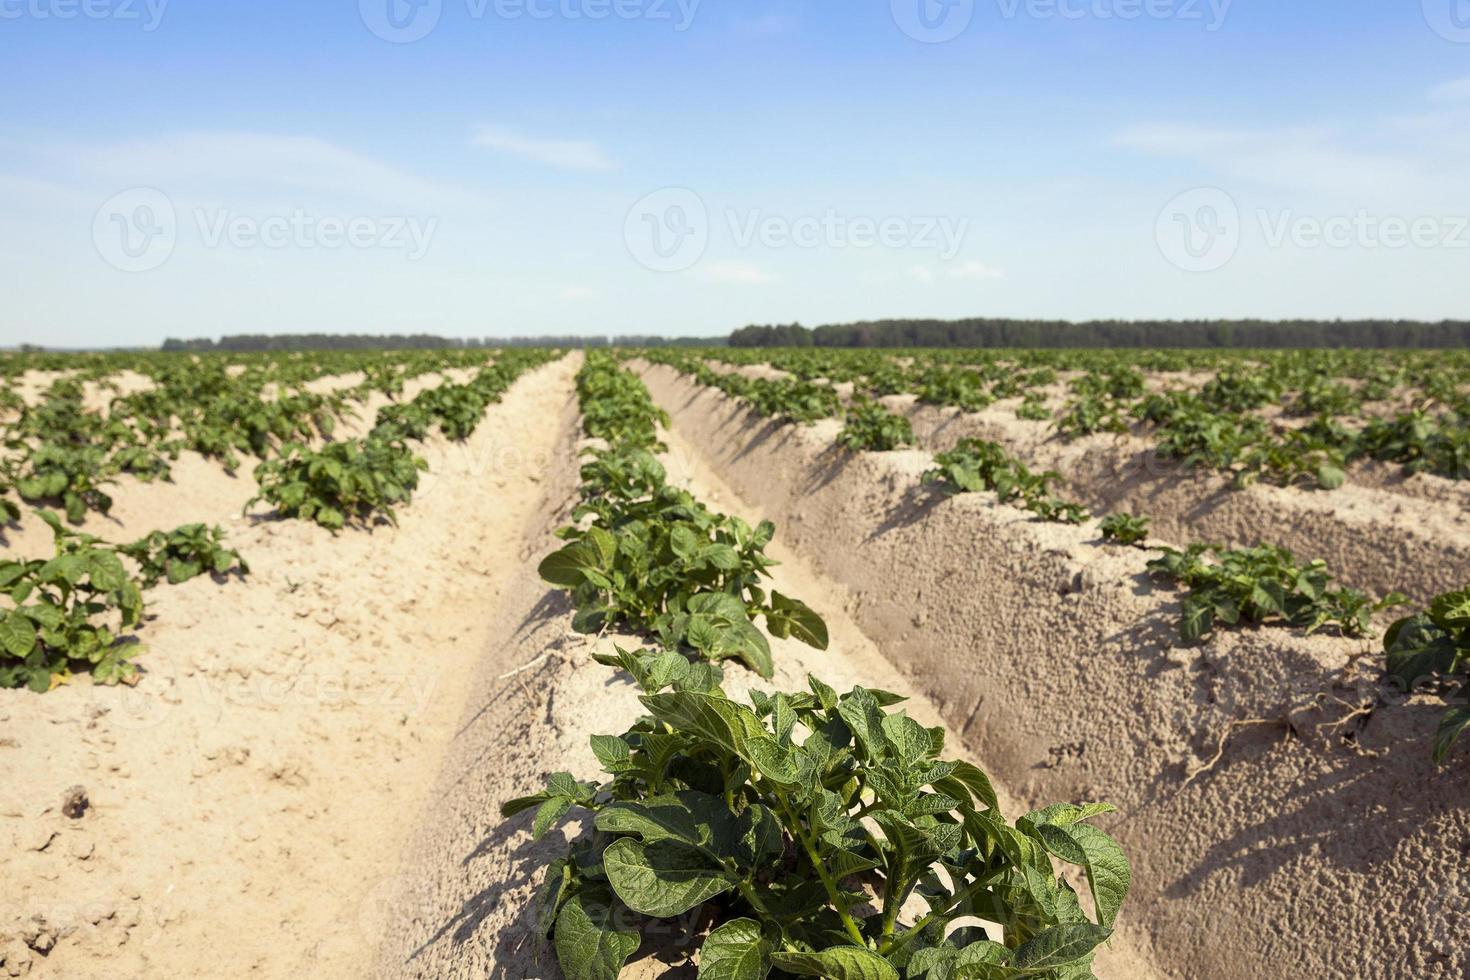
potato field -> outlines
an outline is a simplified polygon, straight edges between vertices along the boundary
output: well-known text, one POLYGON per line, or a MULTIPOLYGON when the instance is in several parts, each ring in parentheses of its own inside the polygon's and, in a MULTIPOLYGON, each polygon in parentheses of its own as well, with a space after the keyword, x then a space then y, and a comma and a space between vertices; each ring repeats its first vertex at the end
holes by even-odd
POLYGON ((905 980, 1470 976, 1470 353, 1458 351, 667 349, 0 355, 0 977, 635 978, 905 980))

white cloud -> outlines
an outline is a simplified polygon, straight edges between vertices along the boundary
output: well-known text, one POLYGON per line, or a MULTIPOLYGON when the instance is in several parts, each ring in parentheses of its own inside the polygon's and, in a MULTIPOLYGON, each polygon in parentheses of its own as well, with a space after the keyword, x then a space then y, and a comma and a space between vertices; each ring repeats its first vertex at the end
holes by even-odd
POLYGON ((1429 97, 1432 102, 1444 104, 1457 104, 1470 103, 1470 76, 1441 84, 1430 90, 1429 97))
MULTIPOLYGON (((1382 136, 1373 143, 1403 147, 1401 151, 1387 152, 1357 148, 1342 132, 1324 129, 1290 128, 1266 130, 1240 130, 1181 125, 1148 125, 1131 127, 1116 134, 1113 143, 1157 156, 1195 161, 1211 173, 1275 188, 1343 196, 1362 204, 1402 190, 1449 190, 1443 145, 1421 147, 1419 153, 1386 135, 1393 122, 1381 120, 1377 125, 1382 136)), ((1373 138, 1374 125, 1365 125, 1354 131, 1355 136, 1373 138)))
POLYGON ((775 277, 751 263, 739 261, 719 261, 704 264, 697 271, 697 278, 701 281, 714 284, 730 284, 755 285, 773 282, 775 277))
POLYGON ((527 136, 499 126, 487 125, 478 128, 473 139, 474 144, 561 169, 581 171, 605 171, 617 169, 617 165, 600 145, 589 141, 548 139, 527 136))
POLYGON ((752 18, 743 19, 737 22, 739 32, 748 36, 769 36, 795 33, 800 26, 797 17, 787 14, 778 14, 774 13, 752 18))
POLYGON ((596 291, 590 288, 583 286, 569 286, 560 290, 559 297, 563 302, 575 302, 592 298, 597 295, 596 291))
POLYGON ((942 267, 937 270, 929 266, 915 265, 906 270, 906 275, 910 278, 927 285, 935 283, 942 275, 948 279, 973 281, 999 279, 1004 277, 1004 272, 977 260, 971 260, 952 267, 942 267))
POLYGON ((987 280, 1004 278, 1004 271, 989 266, 979 260, 971 260, 960 265, 946 270, 946 275, 953 279, 976 280, 987 280))
POLYGON ((105 180, 113 186, 148 185, 173 193, 196 193, 216 196, 233 194, 243 188, 319 192, 355 197, 406 208, 438 207, 480 200, 479 196, 440 181, 421 177, 319 138, 258 133, 199 131, 105 146, 52 148, 66 153, 87 178, 105 180))

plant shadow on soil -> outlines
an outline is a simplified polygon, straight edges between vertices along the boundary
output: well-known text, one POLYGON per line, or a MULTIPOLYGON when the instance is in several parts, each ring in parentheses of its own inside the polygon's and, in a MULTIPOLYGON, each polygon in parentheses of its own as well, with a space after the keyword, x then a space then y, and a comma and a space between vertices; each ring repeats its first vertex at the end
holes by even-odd
POLYGON ((868 536, 867 541, 874 541, 894 531, 920 524, 928 518, 931 513, 954 496, 936 487, 919 485, 908 489, 889 507, 882 520, 868 536))
MULTIPOLYGON (((1223 738, 1218 759, 1206 762, 1214 741, 1193 763, 1204 768, 1192 778, 1177 766, 1164 767, 1150 782, 1143 808, 1205 811, 1247 798, 1254 819, 1187 861, 1187 869, 1164 890, 1168 898, 1183 898, 1199 894, 1225 874, 1235 887, 1259 887, 1283 869, 1301 862, 1319 861, 1352 875, 1373 878, 1388 865, 1404 861, 1400 846, 1429 823, 1442 823, 1451 834, 1457 817, 1470 803, 1470 788, 1450 770, 1437 770, 1430 760, 1430 745, 1443 705, 1379 703, 1350 729, 1340 727, 1353 717, 1346 702, 1339 716, 1304 726, 1293 706, 1282 702, 1276 715, 1226 730, 1216 724, 1210 738, 1223 738), (1255 772, 1267 776, 1261 786, 1291 786, 1288 793, 1243 789, 1255 772), (1413 788, 1440 785, 1445 792, 1426 793, 1413 788), (1372 752, 1375 764, 1363 766, 1362 752, 1372 752)), ((1205 659, 1182 663, 1178 656, 1208 655, 1204 648, 1178 646, 1176 619, 1166 610, 1104 639, 1110 645, 1120 642, 1150 659, 1144 671, 1151 684, 1163 675, 1185 670, 1193 674, 1193 698, 1200 711, 1221 710, 1211 691, 1223 666, 1205 659)), ((1286 676, 1303 676, 1319 667, 1312 661, 1282 667, 1286 676)), ((1283 628, 1267 625, 1252 628, 1263 634, 1283 628)), ((1256 713, 1241 706, 1232 715, 1256 713)))
MULTIPOLYGON (((568 840, 559 833, 549 834, 538 842, 528 839, 507 852, 514 839, 528 830, 533 814, 529 812, 500 824, 461 862, 465 866, 488 854, 505 851, 510 869, 498 881, 462 903, 460 910, 407 957, 410 963, 447 935, 456 946, 472 940, 480 926, 511 892, 528 887, 538 873, 553 861, 565 856, 567 846, 587 838, 585 829, 568 840)), ((663 980, 695 980, 698 971, 690 959, 707 932, 707 916, 699 909, 674 921, 639 920, 644 942, 625 969, 641 965, 638 976, 655 976, 663 980)), ((528 945, 540 947, 529 955, 549 968, 556 958, 551 941, 541 936, 536 902, 523 902, 514 920, 503 927, 497 939, 499 967, 489 975, 496 980, 524 980, 528 945)))
POLYGON ((1435 772, 1429 761, 1429 738, 1443 709, 1432 705, 1381 706, 1376 714, 1389 713, 1384 725, 1397 730, 1381 740, 1379 764, 1367 769, 1348 754, 1352 749, 1318 746, 1293 739, 1283 744, 1278 734, 1267 730, 1241 730, 1216 768, 1199 780, 1202 793, 1212 797, 1209 783, 1240 762, 1261 763, 1274 753, 1343 752, 1341 759, 1323 759, 1321 770, 1307 775, 1278 806, 1260 809, 1263 819, 1212 845, 1190 871, 1171 884, 1165 893, 1174 898, 1193 895, 1207 887, 1215 874, 1230 873, 1239 886, 1255 886, 1298 860, 1317 859, 1355 875, 1374 876, 1387 865, 1404 860, 1399 846, 1426 824, 1443 820, 1448 828, 1466 805, 1467 792, 1449 774, 1435 772), (1421 785, 1426 781, 1441 781, 1454 791, 1435 796, 1405 792, 1405 785, 1421 785))

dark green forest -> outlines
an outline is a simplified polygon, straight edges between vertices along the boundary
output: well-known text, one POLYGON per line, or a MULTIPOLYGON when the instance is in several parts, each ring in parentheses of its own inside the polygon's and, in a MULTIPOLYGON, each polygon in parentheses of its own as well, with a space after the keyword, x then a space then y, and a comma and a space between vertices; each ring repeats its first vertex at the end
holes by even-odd
POLYGON ((1086 322, 992 319, 958 320, 890 320, 819 326, 811 330, 798 324, 744 327, 730 335, 731 347, 1022 348, 1460 348, 1470 346, 1470 321, 1427 322, 1378 320, 1340 321, 1223 321, 1094 321, 1086 322))

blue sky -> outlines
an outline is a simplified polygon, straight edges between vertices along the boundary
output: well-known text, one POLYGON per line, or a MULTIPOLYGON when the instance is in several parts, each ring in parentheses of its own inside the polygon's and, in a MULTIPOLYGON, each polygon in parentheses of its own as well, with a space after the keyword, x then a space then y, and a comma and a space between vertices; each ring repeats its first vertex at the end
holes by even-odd
POLYGON ((430 331, 454 336, 646 332, 718 335, 747 322, 831 322, 896 316, 1145 317, 1470 317, 1470 4, 1467 0, 867 0, 728 3, 708 0, 168 0, 0 0, 0 343, 133 344, 234 332, 430 331))

